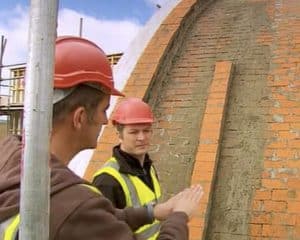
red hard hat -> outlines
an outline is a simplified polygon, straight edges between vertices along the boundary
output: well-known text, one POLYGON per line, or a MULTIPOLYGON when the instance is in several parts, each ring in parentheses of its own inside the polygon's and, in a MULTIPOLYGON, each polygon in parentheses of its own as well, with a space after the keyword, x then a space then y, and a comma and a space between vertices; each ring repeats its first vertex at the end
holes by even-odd
POLYGON ((114 125, 117 124, 130 124, 149 123, 153 123, 154 119, 150 106, 138 98, 127 98, 117 105, 117 106, 112 116, 112 122, 114 125))
POLYGON ((97 83, 107 89, 111 95, 125 96, 123 94, 114 88, 114 85, 112 71, 110 64, 103 50, 92 42, 86 39, 74 36, 64 36, 62 37, 58 37, 56 41, 55 58, 54 88, 62 89, 66 88, 70 88, 83 83, 97 83))

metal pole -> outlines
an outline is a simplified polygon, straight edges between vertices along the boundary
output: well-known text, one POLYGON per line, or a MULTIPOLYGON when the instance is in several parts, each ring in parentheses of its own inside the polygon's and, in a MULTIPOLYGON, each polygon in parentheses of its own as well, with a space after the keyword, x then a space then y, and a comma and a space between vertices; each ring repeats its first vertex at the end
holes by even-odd
POLYGON ((79 31, 79 37, 82 37, 83 21, 83 18, 80 18, 80 22, 79 31))
MULTIPOLYGON (((0 83, 2 80, 2 74, 3 62, 3 58, 6 45, 7 41, 7 40, 2 34, 1 38, 1 42, 0 57, 0 83)), ((0 92, 1 94, 1 90, 0 88, 0 92)))
POLYGON ((24 119, 24 150, 22 171, 20 213, 20 240, 49 240, 49 212, 50 179, 49 156, 49 147, 50 133, 52 122, 52 104, 53 90, 54 54, 57 22, 58 0, 31 0, 30 13, 29 44, 29 54, 27 64, 25 86, 24 119))
POLYGON ((7 40, 2 34, 1 38, 1 42, 0 57, 0 82, 2 79, 2 75, 3 59, 4 53, 7 40))

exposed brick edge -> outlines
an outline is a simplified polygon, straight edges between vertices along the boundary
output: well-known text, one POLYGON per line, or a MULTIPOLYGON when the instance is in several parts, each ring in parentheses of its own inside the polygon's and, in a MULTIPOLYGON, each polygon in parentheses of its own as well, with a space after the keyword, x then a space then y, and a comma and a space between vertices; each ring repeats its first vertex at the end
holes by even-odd
POLYGON ((196 155, 195 163, 191 181, 192 184, 201 184, 204 189, 204 194, 196 213, 189 225, 190 231, 190 239, 193 240, 205 239, 205 232, 208 220, 211 202, 213 188, 218 162, 218 158, 222 134, 223 122, 225 118, 228 93, 233 67, 232 62, 226 61, 217 62, 215 66, 214 77, 210 87, 204 115, 200 132, 198 149, 196 155))
MULTIPOLYGON (((128 97, 132 96, 142 98, 145 96, 152 79, 159 67, 160 61, 180 26, 197 1, 195 0, 182 0, 173 10, 165 20, 154 35, 138 62, 123 91, 124 94, 128 97)), ((85 173, 84 178, 91 181, 93 175, 111 155, 112 148, 118 141, 117 135, 114 132, 113 128, 110 123, 105 128, 95 151, 85 173)))
POLYGON ((272 20, 272 32, 262 32, 258 39, 259 43, 269 45, 272 50, 272 57, 270 63, 270 69, 267 79, 268 88, 271 90, 270 98, 273 104, 269 107, 266 136, 267 141, 264 147, 263 162, 263 167, 261 175, 260 184, 256 187, 252 198, 251 217, 249 224, 249 239, 253 240, 268 239, 300 239, 300 207, 299 188, 300 184, 299 171, 300 166, 299 162, 300 144, 300 75, 300 50, 299 46, 300 40, 299 31, 294 31, 294 29, 299 28, 299 17, 299 1, 289 1, 281 3, 279 8, 274 4, 270 4, 268 8, 270 16, 272 20), (289 36, 290 41, 286 42, 282 36, 289 36))

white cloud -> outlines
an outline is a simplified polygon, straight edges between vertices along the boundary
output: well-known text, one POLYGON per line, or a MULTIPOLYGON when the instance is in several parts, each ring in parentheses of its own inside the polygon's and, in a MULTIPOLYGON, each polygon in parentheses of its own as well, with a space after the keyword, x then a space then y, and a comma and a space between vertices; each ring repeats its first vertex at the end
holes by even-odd
MULTIPOLYGON (((99 19, 68 9, 63 9, 59 11, 58 22, 58 35, 79 35, 79 26, 80 18, 83 18, 83 36, 97 43, 107 54, 125 51, 129 44, 136 35, 142 26, 136 22, 127 20, 128 21, 111 21, 99 19)), ((4 64, 11 64, 23 62, 27 61, 27 44, 29 20, 29 9, 18 4, 13 10, 0 11, 0 35, 4 35, 7 40, 3 61, 4 64)))
POLYGON ((6 13, 1 12, 1 18, 0 31, 1 35, 4 35, 7 40, 6 47, 4 52, 3 63, 6 64, 11 64, 16 63, 25 62, 27 54, 27 50, 28 28, 29 23, 28 16, 28 9, 18 5, 12 10, 6 11, 6 13))
POLYGON ((62 9, 59 14, 58 24, 58 33, 61 35, 68 34, 79 35, 79 26, 80 18, 83 18, 83 36, 95 42, 108 54, 122 52, 124 52, 130 43, 136 35, 142 26, 135 22, 127 20, 120 21, 116 20, 112 21, 103 19, 97 19, 93 17, 85 15, 69 9, 62 9))

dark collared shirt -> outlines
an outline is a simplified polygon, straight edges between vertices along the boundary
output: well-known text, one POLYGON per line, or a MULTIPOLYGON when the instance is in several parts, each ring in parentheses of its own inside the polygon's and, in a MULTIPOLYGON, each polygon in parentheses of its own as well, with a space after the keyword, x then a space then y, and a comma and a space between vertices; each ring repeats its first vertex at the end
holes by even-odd
MULTIPOLYGON (((125 152, 120 149, 120 145, 118 145, 113 148, 113 157, 115 157, 120 167, 119 172, 125 174, 130 174, 138 177, 154 192, 154 188, 150 173, 150 171, 152 164, 152 160, 150 159, 148 154, 146 154, 144 164, 145 165, 141 166, 140 162, 129 154, 125 152)), ((114 206, 121 209, 125 208, 126 206, 125 194, 121 186, 117 180, 109 174, 104 173, 94 178, 93 183, 102 193, 106 197, 111 200, 114 206)))

